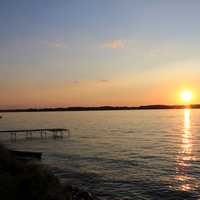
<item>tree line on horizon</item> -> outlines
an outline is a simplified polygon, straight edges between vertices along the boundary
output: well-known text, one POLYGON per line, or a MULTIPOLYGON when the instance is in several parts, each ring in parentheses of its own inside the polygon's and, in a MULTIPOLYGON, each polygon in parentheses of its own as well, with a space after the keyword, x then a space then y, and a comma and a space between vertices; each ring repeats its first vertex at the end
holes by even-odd
POLYGON ((136 106, 138 107, 132 106, 134 107, 130 106, 106 106, 88 107, 70 107, 44 108, 28 108, 10 109, 0 109, 0 112, 39 112, 58 111, 92 111, 111 110, 139 110, 158 109, 182 109, 187 108, 198 109, 200 108, 200 104, 194 104, 190 105, 152 105, 136 106))

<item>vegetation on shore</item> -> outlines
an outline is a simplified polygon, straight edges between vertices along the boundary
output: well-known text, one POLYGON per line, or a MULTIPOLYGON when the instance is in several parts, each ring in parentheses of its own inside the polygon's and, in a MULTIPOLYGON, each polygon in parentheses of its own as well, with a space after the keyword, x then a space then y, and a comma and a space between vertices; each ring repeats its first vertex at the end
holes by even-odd
POLYGON ((61 183, 58 178, 53 175, 46 167, 40 164, 31 162, 23 162, 18 160, 12 155, 10 153, 7 149, 0 144, 0 198, 6 200, 38 200, 92 200, 96 199, 90 193, 83 191, 78 188, 67 185, 61 183))
POLYGON ((54 108, 28 108, 22 109, 24 108, 14 109, 1 109, 0 112, 45 112, 64 111, 100 111, 125 110, 151 110, 170 109, 182 109, 187 108, 196 109, 200 109, 200 104, 192 104, 190 105, 147 105, 135 107, 123 106, 108 106, 90 107, 72 107, 54 108))

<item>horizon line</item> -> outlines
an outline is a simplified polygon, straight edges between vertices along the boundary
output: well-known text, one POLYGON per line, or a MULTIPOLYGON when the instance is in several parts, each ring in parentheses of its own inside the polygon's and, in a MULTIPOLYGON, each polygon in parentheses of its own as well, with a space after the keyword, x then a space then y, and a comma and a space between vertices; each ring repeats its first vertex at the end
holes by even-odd
POLYGON ((152 104, 148 105, 132 106, 112 106, 108 105, 100 106, 78 106, 60 107, 47 107, 35 108, 31 107, 27 108, 16 108, 0 109, 0 112, 34 112, 45 111, 43 112, 52 111, 88 111, 115 110, 139 110, 158 109, 183 109, 187 108, 196 109, 200 109, 200 104, 158 104, 152 104))

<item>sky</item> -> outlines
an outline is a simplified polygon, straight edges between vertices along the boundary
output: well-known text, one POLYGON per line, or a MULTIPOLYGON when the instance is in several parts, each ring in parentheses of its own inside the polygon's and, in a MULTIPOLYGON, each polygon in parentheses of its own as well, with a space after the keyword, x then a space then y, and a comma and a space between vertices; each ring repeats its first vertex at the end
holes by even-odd
POLYGON ((180 92, 185 89, 191 90, 194 96, 192 103, 200 103, 198 95, 200 88, 200 27, 199 23, 200 17, 200 0, 176 0, 170 1, 158 0, 58 0, 0 0, 0 108, 54 107, 83 106, 98 106, 107 105, 120 106, 124 105, 133 106, 151 104, 180 104, 180 92))

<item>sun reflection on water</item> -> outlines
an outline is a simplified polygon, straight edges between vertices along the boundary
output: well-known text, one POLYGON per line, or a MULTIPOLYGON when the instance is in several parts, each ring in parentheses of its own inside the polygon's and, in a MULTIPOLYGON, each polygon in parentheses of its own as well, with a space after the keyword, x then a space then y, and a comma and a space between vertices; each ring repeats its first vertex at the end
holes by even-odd
POLYGON ((182 160, 190 160, 192 159, 191 155, 192 151, 192 140, 191 142, 192 136, 190 128, 190 109, 185 109, 184 112, 184 125, 182 139, 182 153, 183 155, 182 160))
POLYGON ((188 172, 192 161, 195 160, 195 157, 192 152, 192 142, 193 136, 191 132, 191 119, 190 117, 191 113, 190 109, 184 109, 183 131, 182 138, 181 149, 179 154, 177 158, 177 165, 176 172, 177 174, 175 178, 178 182, 179 186, 177 187, 182 191, 191 191, 193 188, 193 179, 189 174, 188 172))

